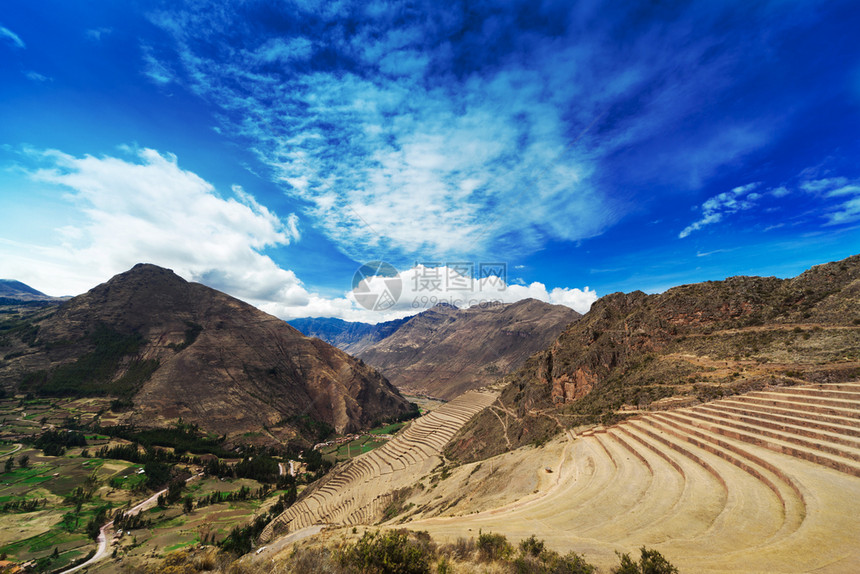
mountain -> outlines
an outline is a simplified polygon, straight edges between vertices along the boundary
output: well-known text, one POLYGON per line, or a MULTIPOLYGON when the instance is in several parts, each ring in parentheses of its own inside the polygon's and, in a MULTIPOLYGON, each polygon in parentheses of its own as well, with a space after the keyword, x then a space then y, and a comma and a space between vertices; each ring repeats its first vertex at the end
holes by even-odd
POLYGON ((386 379, 373 369, 321 340, 308 338, 279 319, 216 290, 184 280, 171 271, 152 265, 141 264, 84 294, 70 300, 51 313, 43 313, 28 321, 10 320, 0 324, 0 386, 47 395, 109 395, 132 401, 135 409, 127 415, 128 421, 143 426, 160 426, 179 419, 209 431, 232 436, 264 430, 269 439, 283 441, 304 434, 307 439, 321 422, 345 433, 406 412, 412 407, 386 379))
POLYGON ((484 386, 517 368, 533 353, 547 346, 569 324, 579 318, 579 314, 568 307, 548 304, 531 298, 516 303, 473 307, 461 309, 447 305, 438 305, 407 320, 389 336, 357 352, 358 357, 378 369, 401 391, 451 399, 468 390, 484 386))
POLYGON ((505 429, 500 428, 498 415, 487 410, 470 423, 449 449, 449 456, 471 461, 526 444, 540 442, 564 427, 613 421, 635 412, 689 405, 724 396, 775 385, 845 381, 860 378, 860 255, 842 261, 816 266, 795 278, 743 277, 676 287, 660 294, 616 293, 600 298, 583 318, 572 324, 545 349, 530 357, 522 368, 508 376, 500 399, 507 416, 505 429))
POLYGON ((20 301, 49 301, 55 299, 19 281, 6 279, 0 279, 0 300, 8 299, 20 301))
POLYGON ((355 356, 369 346, 391 335, 410 318, 407 318, 375 324, 356 322, 349 322, 335 318, 303 318, 289 321, 289 324, 307 336, 321 339, 355 356))

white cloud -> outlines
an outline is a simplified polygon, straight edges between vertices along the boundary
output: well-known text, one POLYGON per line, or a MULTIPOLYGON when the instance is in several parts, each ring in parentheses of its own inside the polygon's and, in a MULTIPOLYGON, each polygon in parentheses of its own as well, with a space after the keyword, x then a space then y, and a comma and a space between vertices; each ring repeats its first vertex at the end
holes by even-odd
POLYGON ((825 226, 829 226, 853 223, 860 220, 860 180, 850 180, 844 177, 833 177, 829 178, 813 179, 803 181, 800 186, 804 191, 815 195, 825 200, 836 200, 825 211, 824 216, 826 220, 825 226))
POLYGON ((25 44, 19 36, 9 29, 0 25, 0 39, 5 39, 15 47, 22 49, 26 48, 25 44))
POLYGON ((180 168, 176 156, 142 148, 130 159, 91 156, 75 157, 58 151, 28 152, 43 166, 30 174, 35 181, 68 189, 64 196, 78 216, 74 224, 60 227, 48 245, 36 247, 7 246, 3 248, 4 272, 14 277, 30 277, 34 269, 45 263, 55 270, 66 268, 52 280, 43 277, 39 284, 48 292, 65 294, 82 292, 139 262, 149 262, 171 268, 187 279, 200 281, 252 302, 276 300, 299 304, 310 297, 292 272, 280 268, 260 251, 268 247, 287 245, 298 238, 297 223, 293 214, 284 221, 239 187, 233 188, 233 197, 221 198, 212 185, 193 173, 180 168), (13 258, 18 264, 7 265, 13 258))
POLYGON ((96 42, 100 42, 103 35, 106 35, 112 33, 112 28, 106 27, 98 27, 100 28, 88 29, 85 32, 85 37, 89 40, 96 42))
MULTIPOLYGON (((591 288, 548 288, 538 281, 527 285, 505 284, 506 268, 494 263, 500 274, 481 273, 481 264, 428 267, 418 264, 398 274, 403 286, 396 305, 382 312, 365 309, 351 291, 332 298, 309 292, 292 271, 281 268, 261 250, 290 244, 301 236, 296 215, 280 218, 239 185, 233 186, 229 197, 221 197, 212 185, 195 174, 181 168, 175 156, 150 149, 123 148, 128 157, 77 157, 58 151, 25 151, 29 158, 41 166, 28 172, 34 181, 46 186, 45 193, 57 185, 70 209, 71 223, 59 226, 43 244, 28 244, 0 238, 0 259, 4 276, 21 280, 52 295, 78 294, 142 261, 173 269, 179 276, 217 288, 285 319, 312 316, 332 316, 354 321, 377 322, 415 314, 443 301, 463 308, 491 301, 509 303, 529 298, 568 306, 585 313, 598 296, 591 288)), ((370 280, 375 287, 380 278, 370 280)))
MULTIPOLYGON (((324 298, 313 294, 306 304, 299 306, 273 303, 262 307, 269 312, 288 319, 301 317, 332 316, 351 321, 374 323, 402 318, 427 310, 440 303, 446 303, 461 308, 466 308, 493 303, 511 303, 531 298, 558 305, 565 305, 581 313, 586 313, 597 298, 596 292, 589 288, 554 288, 550 290, 541 282, 534 282, 528 285, 507 284, 503 277, 493 276, 478 279, 480 264, 475 264, 468 272, 461 267, 445 265, 429 267, 419 264, 399 273, 395 281, 399 280, 399 290, 391 294, 397 298, 395 303, 380 310, 369 309, 362 305, 372 306, 367 299, 358 299, 353 291, 336 298, 324 298)), ((387 289, 386 278, 378 276, 363 282, 368 292, 379 295, 387 289)))
POLYGON ((48 81, 52 81, 52 79, 44 75, 34 71, 28 71, 23 74, 29 79, 29 80, 42 83, 48 81))
POLYGON ((685 227, 679 234, 679 238, 685 238, 693 232, 701 229, 706 226, 720 222, 726 214, 732 214, 739 211, 751 209, 761 197, 759 193, 750 193, 759 186, 761 182, 756 182, 736 187, 729 191, 707 199, 702 205, 702 218, 685 227))

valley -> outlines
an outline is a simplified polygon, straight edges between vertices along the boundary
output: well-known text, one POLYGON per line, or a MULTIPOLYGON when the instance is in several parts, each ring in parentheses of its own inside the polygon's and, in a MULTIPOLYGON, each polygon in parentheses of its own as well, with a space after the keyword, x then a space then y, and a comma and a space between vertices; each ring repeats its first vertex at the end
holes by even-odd
MULTIPOLYGON (((188 304, 198 289, 157 268, 139 267, 80 298, 12 307, 0 328, 6 350, 0 372, 7 385, 0 403, 2 460, 11 461, 2 479, 0 552, 41 572, 61 571, 95 552, 100 527, 107 536, 87 572, 158 572, 182 565, 186 572, 305 572, 313 560, 317 568, 352 573, 343 556, 388 548, 421 554, 431 569, 460 572, 545 571, 552 564, 610 572, 628 555, 667 561, 683 572, 729 573, 854 572, 859 563, 857 514, 860 505, 860 256, 816 267, 793 279, 745 277, 678 287, 659 294, 611 294, 597 301, 587 315, 546 320, 553 307, 528 301, 470 317, 453 308, 433 309, 400 324, 364 348, 366 363, 208 290, 188 304), (447 354, 454 369, 468 361, 470 373, 484 372, 505 357, 505 375, 472 378, 465 386, 441 376, 425 384, 413 384, 447 354), (510 339, 536 316, 554 325, 551 340, 525 358, 510 339), (413 380, 394 387, 369 362, 388 352, 413 380), (160 300, 145 322, 127 310, 136 297, 160 300), (82 365, 97 372, 71 394, 53 392, 74 383, 82 365), (152 372, 127 379, 141 361, 154 361, 152 372), (215 382, 228 382, 233 395, 222 404, 215 382), (258 363, 237 367, 254 348, 258 363), (269 392, 264 419, 255 410, 263 398, 269 392), (45 370, 37 380, 28 369, 45 370)), ((380 332, 337 324, 343 345, 352 332, 365 344, 380 332)))

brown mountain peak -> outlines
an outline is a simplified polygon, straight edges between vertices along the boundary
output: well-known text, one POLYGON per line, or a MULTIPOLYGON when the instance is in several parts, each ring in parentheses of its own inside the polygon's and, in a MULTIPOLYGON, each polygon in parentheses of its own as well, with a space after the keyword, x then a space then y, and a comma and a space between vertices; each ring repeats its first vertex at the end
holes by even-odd
POLYGON ((354 430, 408 411, 409 404, 378 372, 322 341, 307 338, 283 321, 230 296, 200 284, 187 282, 170 270, 148 264, 140 264, 64 304, 55 314, 37 322, 39 336, 33 349, 14 361, 0 365, 0 383, 15 384, 22 380, 22 373, 43 372, 24 389, 42 393, 123 395, 132 398, 135 408, 126 418, 141 425, 160 425, 179 418, 220 434, 256 433, 266 426, 279 429, 268 433, 271 440, 287 440, 299 431, 297 420, 305 416, 343 431, 354 430), (99 364, 101 375, 92 377, 75 366, 102 356, 111 358, 99 364), (120 345, 121 350, 111 355, 106 351, 120 345))

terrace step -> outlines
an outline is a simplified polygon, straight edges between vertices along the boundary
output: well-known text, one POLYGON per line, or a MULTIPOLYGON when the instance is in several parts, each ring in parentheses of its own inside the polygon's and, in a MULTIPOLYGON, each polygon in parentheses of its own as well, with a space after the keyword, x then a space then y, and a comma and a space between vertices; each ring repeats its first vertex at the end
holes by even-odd
POLYGON ((800 405, 817 405, 828 406, 855 412, 860 418, 860 410, 857 409, 857 402, 848 398, 834 398, 824 395, 815 395, 795 393, 791 391, 755 391, 746 394, 745 397, 751 397, 771 399, 778 399, 783 401, 790 402, 800 405))
POLYGON ((723 412, 728 415, 750 417, 762 420, 766 420, 822 430, 845 436, 860 438, 860 427, 854 427, 845 424, 841 424, 844 420, 834 417, 823 416, 812 418, 795 411, 776 409, 760 406, 753 406, 742 403, 732 403, 725 401, 717 401, 701 406, 713 411, 723 412))
POLYGON ((860 448, 860 440, 849 435, 839 432, 839 429, 828 425, 816 424, 804 424, 796 419, 792 422, 777 421, 764 417, 736 413, 705 405, 684 412, 689 413, 696 413, 707 420, 717 422, 740 429, 750 428, 754 429, 758 428, 763 429, 762 435, 766 432, 778 432, 782 435, 795 435, 824 442, 846 446, 855 449, 860 448))
POLYGON ((855 425, 860 425, 860 411, 852 408, 841 408, 825 405, 797 403, 796 401, 784 400, 778 396, 770 397, 766 397, 747 395, 740 395, 732 398, 734 401, 776 407, 796 412, 811 413, 815 413, 840 417, 848 420, 855 421, 855 425))
POLYGON ((300 500, 271 523, 260 536, 261 542, 270 540, 276 525, 281 525, 292 531, 307 525, 337 522, 344 524, 355 524, 372 520, 390 502, 390 496, 361 501, 354 498, 355 494, 363 491, 352 487, 373 482, 384 481, 391 486, 399 475, 411 480, 409 468, 419 467, 438 453, 465 422, 495 400, 495 395, 481 392, 468 392, 409 424, 407 428, 385 445, 350 460, 347 464, 332 471, 335 475, 324 485, 300 500))
POLYGON ((860 477, 860 466, 856 459, 830 453, 821 446, 806 440, 807 444, 801 445, 799 436, 790 441, 787 436, 782 438, 770 437, 760 434, 754 428, 744 431, 733 429, 723 425, 709 422, 677 412, 661 412, 661 416, 689 424, 715 433, 774 451, 800 458, 850 474, 860 477))
MULTIPOLYGON (((779 525, 773 522, 768 534, 750 546, 768 544, 791 535, 800 527, 806 514, 806 500, 799 486, 772 463, 752 453, 748 448, 696 428, 687 426, 671 419, 664 418, 661 414, 640 419, 659 432, 691 445, 717 468, 722 464, 720 479, 731 498, 749 497, 768 508, 767 497, 752 494, 752 484, 756 483, 771 493, 778 505, 778 512, 771 512, 772 521, 779 519, 779 525), (745 474, 748 479, 737 476, 738 471, 745 474), (731 466, 737 470, 731 471, 731 466)), ((720 520, 721 528, 736 532, 739 528, 738 518, 720 520)), ((763 517, 768 511, 761 509, 743 512, 753 518, 763 517)), ((750 531, 761 531, 762 527, 750 524, 750 531)))

